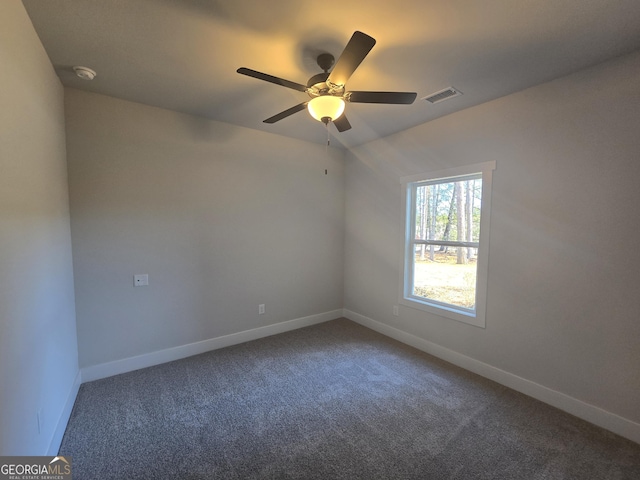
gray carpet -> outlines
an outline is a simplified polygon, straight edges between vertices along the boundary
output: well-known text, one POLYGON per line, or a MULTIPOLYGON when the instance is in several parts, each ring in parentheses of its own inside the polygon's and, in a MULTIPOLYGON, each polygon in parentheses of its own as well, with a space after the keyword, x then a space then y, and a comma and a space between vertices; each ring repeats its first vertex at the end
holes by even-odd
POLYGON ((73 479, 458 479, 640 479, 640 446, 544 404, 399 343, 345 319, 341 319, 82 385, 59 454, 73 457, 73 479))

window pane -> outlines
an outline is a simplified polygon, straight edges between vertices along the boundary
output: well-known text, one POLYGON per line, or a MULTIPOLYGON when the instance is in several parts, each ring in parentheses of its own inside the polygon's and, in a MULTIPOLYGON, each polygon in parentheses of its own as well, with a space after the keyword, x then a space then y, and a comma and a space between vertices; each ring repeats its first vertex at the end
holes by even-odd
POLYGON ((463 180, 436 183, 420 184, 416 186, 415 195, 415 238, 423 240, 479 242, 482 183, 482 178, 468 177, 463 180))
POLYGON ((425 245, 415 245, 414 265, 413 270, 414 274, 413 295, 443 303, 471 309, 475 309, 476 276, 477 266, 476 261, 477 249, 472 248, 425 245))

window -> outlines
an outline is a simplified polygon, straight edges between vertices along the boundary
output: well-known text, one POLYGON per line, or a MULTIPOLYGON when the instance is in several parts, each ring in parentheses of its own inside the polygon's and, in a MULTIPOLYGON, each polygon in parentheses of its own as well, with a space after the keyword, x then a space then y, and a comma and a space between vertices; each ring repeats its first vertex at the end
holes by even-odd
POLYGON ((481 327, 485 326, 486 282, 488 251, 488 234, 490 210, 491 178, 496 162, 480 164, 402 178, 403 192, 405 196, 405 230, 403 250, 400 304, 481 327))

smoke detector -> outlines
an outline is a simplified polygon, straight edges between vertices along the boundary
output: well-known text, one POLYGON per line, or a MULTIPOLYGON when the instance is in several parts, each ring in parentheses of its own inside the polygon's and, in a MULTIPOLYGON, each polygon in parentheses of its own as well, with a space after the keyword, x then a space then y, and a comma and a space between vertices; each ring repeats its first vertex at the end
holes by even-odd
POLYGON ((77 77, 84 80, 92 80, 94 79, 96 75, 95 71, 87 67, 81 66, 74 66, 73 69, 77 77))

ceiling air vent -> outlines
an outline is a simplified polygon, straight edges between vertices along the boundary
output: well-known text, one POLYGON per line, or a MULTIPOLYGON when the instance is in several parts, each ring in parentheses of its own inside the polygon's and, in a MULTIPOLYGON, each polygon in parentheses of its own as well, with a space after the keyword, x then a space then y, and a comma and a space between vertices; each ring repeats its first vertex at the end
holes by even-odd
POLYGON ((443 101, 463 94, 461 92, 453 87, 448 87, 440 91, 433 93, 423 99, 433 104, 435 104, 443 101))

